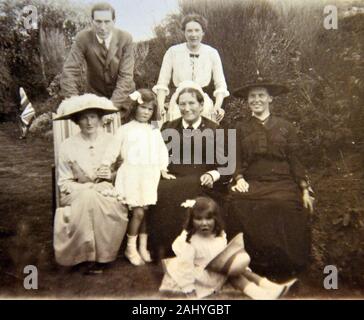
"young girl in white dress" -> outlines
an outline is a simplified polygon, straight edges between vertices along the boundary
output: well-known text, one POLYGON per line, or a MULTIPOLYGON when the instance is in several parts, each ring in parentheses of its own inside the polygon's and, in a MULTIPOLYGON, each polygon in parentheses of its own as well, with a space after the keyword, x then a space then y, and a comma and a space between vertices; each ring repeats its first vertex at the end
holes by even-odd
POLYGON ((276 299, 284 295, 289 289, 296 279, 284 284, 277 284, 252 272, 248 267, 250 259, 243 247, 240 249, 241 255, 238 263, 233 268, 238 269, 231 273, 231 268, 225 271, 221 267, 221 272, 211 271, 208 266, 210 262, 224 250, 227 246, 227 241, 219 211, 220 209, 214 200, 206 197, 199 197, 194 200, 188 200, 182 205, 188 208, 187 211, 188 218, 184 229, 172 244, 172 248, 177 257, 162 260, 165 273, 162 283, 159 290, 166 293, 184 294, 190 297, 203 298, 219 291, 228 279, 234 287, 253 299, 276 299))
POLYGON ((115 184, 119 199, 128 205, 132 212, 132 216, 128 226, 127 243, 125 255, 132 264, 137 266, 142 265, 146 262, 151 262, 151 257, 147 247, 147 233, 145 213, 149 205, 154 205, 157 201, 157 190, 161 172, 166 179, 170 178, 167 172, 168 160, 168 151, 163 139, 160 131, 157 126, 158 114, 156 98, 155 94, 149 89, 140 89, 129 96, 132 101, 132 104, 129 115, 129 122, 121 126, 117 131, 105 154, 102 162, 104 166, 108 166, 115 162, 120 155, 122 163, 117 172, 115 184), (137 250, 137 241, 139 235, 139 250, 137 250))

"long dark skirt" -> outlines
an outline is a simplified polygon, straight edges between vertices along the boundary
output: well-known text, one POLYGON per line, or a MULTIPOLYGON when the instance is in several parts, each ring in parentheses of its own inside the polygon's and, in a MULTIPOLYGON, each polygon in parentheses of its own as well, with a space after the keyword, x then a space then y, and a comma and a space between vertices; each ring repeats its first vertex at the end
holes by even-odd
POLYGON ((162 248, 163 248, 166 255, 172 255, 171 246, 173 242, 182 230, 187 217, 187 210, 180 204, 189 199, 193 199, 199 196, 209 196, 222 205, 222 196, 220 193, 218 188, 210 189, 205 187, 201 187, 200 182, 200 174, 179 177, 175 180, 161 180, 158 189, 158 201, 156 206, 151 207, 147 217, 150 243, 152 250, 155 252, 162 248))
POLYGON ((301 199, 298 192, 294 193, 290 187, 289 192, 284 192, 284 188, 279 188, 283 185, 280 181, 275 189, 275 183, 268 183, 270 187, 266 185, 262 186, 251 184, 250 194, 239 194, 235 193, 231 195, 225 207, 228 215, 227 222, 227 233, 230 238, 239 232, 243 232, 246 249, 251 257, 253 270, 265 270, 275 272, 291 272, 303 270, 309 262, 310 246, 311 242, 308 211, 303 208, 301 199), (268 189, 275 190, 270 193, 266 192, 268 189), (256 195, 263 195, 260 200, 256 195))

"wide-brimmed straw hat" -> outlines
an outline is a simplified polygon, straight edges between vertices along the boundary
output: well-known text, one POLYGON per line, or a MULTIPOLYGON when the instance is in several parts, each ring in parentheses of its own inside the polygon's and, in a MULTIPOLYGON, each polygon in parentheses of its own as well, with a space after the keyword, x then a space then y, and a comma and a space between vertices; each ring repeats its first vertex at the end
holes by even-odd
POLYGON ((243 234, 239 233, 232 239, 224 250, 219 254, 207 265, 206 269, 212 271, 224 274, 230 276, 236 276, 241 274, 250 263, 250 257, 246 252, 244 248, 243 234))
POLYGON ((253 81, 245 85, 234 90, 233 93, 234 96, 239 97, 246 99, 248 95, 250 90, 253 88, 261 87, 266 88, 271 96, 276 96, 289 92, 289 90, 287 86, 283 84, 279 83, 275 83, 258 75, 256 79, 253 81))
POLYGON ((54 117, 53 120, 63 120, 70 119, 78 113, 91 109, 95 109, 99 110, 104 115, 114 113, 119 111, 113 104, 110 100, 104 97, 100 97, 94 94, 86 94, 79 96, 74 96, 64 100, 58 108, 57 112, 57 116, 54 117))

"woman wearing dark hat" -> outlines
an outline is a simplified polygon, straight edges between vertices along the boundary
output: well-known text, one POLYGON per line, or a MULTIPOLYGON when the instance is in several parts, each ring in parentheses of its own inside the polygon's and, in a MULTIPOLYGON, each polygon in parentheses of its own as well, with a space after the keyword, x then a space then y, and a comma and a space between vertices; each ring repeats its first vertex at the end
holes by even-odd
POLYGON ((301 271, 308 262, 310 249, 310 236, 308 216, 308 211, 313 212, 313 199, 310 195, 310 189, 305 170, 299 160, 296 152, 299 147, 295 129, 291 123, 270 113, 270 107, 273 97, 288 91, 285 86, 264 81, 260 77, 256 82, 237 89, 234 95, 245 98, 252 112, 252 116, 237 125, 237 168, 230 194, 231 198, 228 207, 230 235, 243 231, 247 250, 251 256, 254 267, 269 271, 301 271))
POLYGON ((80 132, 63 141, 60 147, 58 161, 58 184, 60 191, 60 200, 61 206, 56 212, 54 227, 54 245, 56 261, 60 264, 66 266, 71 266, 88 261, 97 263, 89 268, 88 273, 101 273, 104 264, 115 260, 124 235, 128 221, 126 208, 116 197, 111 182, 111 170, 104 167, 100 168, 102 159, 108 144, 112 139, 111 135, 99 130, 102 124, 102 116, 118 111, 108 99, 91 94, 86 94, 81 96, 75 96, 63 101, 58 110, 58 116, 54 120, 72 119, 80 128, 80 132))

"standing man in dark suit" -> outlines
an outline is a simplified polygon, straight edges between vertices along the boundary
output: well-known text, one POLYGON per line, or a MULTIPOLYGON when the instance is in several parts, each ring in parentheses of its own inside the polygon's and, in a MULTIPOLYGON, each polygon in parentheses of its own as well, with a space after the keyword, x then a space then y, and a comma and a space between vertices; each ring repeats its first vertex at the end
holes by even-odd
POLYGON ((95 94, 109 98, 120 111, 122 119, 129 107, 124 104, 129 94, 135 90, 135 85, 133 79, 134 59, 132 38, 130 34, 124 31, 115 28, 115 10, 109 3, 98 3, 91 8, 92 28, 81 31, 77 35, 68 57, 64 65, 61 80, 61 93, 64 98, 80 94, 79 89, 79 85, 81 78, 81 69, 84 62, 86 62, 87 70, 87 75, 86 92, 95 94))

